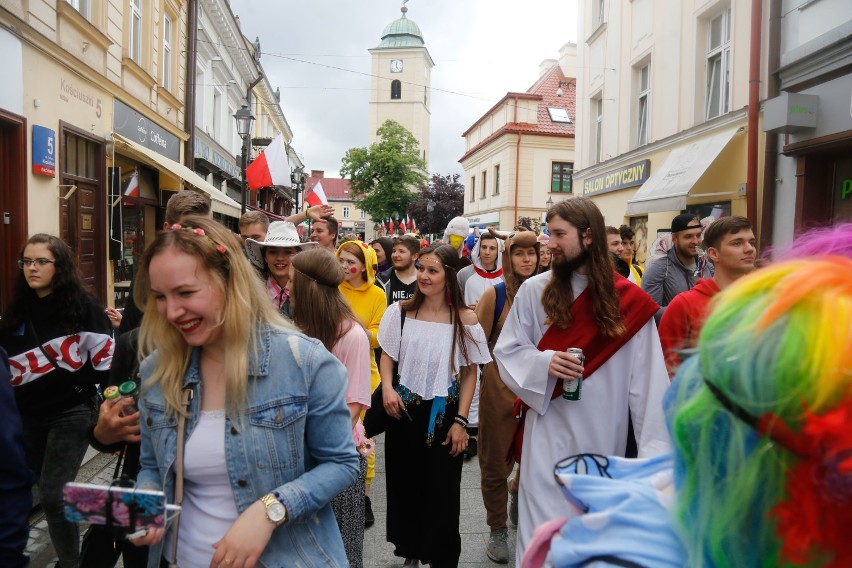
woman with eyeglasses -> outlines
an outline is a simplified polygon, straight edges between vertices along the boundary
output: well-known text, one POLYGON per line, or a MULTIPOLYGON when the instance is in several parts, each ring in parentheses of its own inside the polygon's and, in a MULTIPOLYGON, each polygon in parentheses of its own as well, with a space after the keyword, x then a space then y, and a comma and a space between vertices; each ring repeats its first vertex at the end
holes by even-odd
POLYGON ((459 529, 462 455, 468 443, 467 418, 474 391, 477 365, 491 362, 485 334, 474 312, 465 305, 457 274, 462 265, 457 251, 450 245, 436 244, 422 248, 417 262, 417 287, 412 299, 389 306, 381 322, 378 336, 383 352, 380 365, 383 406, 387 414, 394 418, 386 429, 385 448, 387 490, 387 540, 395 545, 394 554, 406 559, 404 565, 430 564, 435 568, 456 568, 462 550, 459 529))
POLYGON ((107 381, 113 351, 112 328, 102 306, 85 288, 72 251, 60 238, 45 234, 36 234, 27 241, 18 263, 21 270, 16 280, 13 297, 0 320, 0 345, 9 353, 9 365, 18 408, 22 416, 26 459, 39 487, 39 497, 46 516, 50 537, 62 568, 77 568, 79 564, 79 531, 76 524, 66 521, 64 516, 63 486, 76 478, 89 443, 89 431, 98 418, 96 385, 107 381))

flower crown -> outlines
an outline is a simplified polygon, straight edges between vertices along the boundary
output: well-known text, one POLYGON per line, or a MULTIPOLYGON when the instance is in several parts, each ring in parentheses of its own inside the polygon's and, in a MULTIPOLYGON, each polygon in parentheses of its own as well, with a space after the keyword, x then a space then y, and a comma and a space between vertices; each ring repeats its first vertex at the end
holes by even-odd
POLYGON ((214 240, 201 228, 188 225, 184 226, 178 223, 175 223, 170 226, 171 231, 178 231, 182 230, 189 231, 198 236, 205 238, 212 243, 219 253, 223 254, 227 254, 227 250, 225 246, 220 243, 218 243, 214 240))

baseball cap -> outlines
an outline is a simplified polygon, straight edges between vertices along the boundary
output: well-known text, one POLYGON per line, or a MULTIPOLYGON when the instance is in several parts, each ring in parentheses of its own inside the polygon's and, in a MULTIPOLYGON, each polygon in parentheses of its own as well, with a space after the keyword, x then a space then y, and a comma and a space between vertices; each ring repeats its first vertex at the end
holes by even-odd
POLYGON ((697 216, 693 214, 679 214, 672 220, 671 227, 671 232, 672 234, 689 229, 701 228, 701 224, 697 216))

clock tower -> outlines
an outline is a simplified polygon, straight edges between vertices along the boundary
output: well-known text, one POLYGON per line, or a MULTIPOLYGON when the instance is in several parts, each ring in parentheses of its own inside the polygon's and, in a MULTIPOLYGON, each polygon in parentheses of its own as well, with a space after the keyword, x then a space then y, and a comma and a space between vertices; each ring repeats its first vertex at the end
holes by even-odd
POLYGON ((376 131, 388 118, 398 122, 412 133, 419 143, 421 155, 428 163, 429 154, 431 103, 430 80, 434 63, 425 45, 419 26, 406 16, 408 9, 403 5, 400 18, 385 27, 379 46, 369 50, 372 57, 372 81, 368 129, 368 146, 377 140, 376 131))

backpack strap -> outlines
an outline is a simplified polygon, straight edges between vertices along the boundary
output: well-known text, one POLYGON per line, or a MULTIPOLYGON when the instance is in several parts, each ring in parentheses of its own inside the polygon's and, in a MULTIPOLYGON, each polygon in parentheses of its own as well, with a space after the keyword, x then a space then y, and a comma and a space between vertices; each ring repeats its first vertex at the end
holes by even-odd
POLYGON ((495 331, 500 314, 501 315, 505 305, 506 299, 506 286, 505 282, 500 282, 494 286, 496 294, 496 296, 494 316, 491 329, 488 337, 488 341, 491 341, 495 331))

